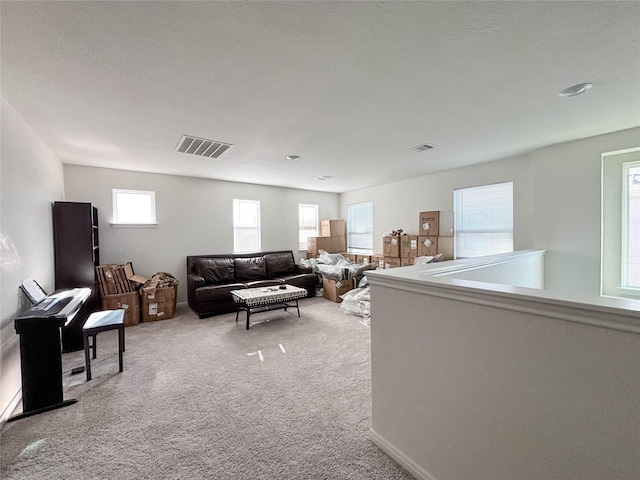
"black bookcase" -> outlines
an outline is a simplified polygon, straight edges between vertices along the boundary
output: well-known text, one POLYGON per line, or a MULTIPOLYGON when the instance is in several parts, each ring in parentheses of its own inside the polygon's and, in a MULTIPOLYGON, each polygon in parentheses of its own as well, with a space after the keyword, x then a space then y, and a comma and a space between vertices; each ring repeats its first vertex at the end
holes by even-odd
POLYGON ((70 289, 80 287, 87 287, 92 289, 92 294, 72 322, 62 328, 62 344, 63 352, 73 351, 83 349, 82 328, 89 314, 98 309, 98 293, 95 274, 95 267, 99 262, 98 211, 91 203, 67 202, 54 202, 53 209, 53 222, 55 266, 55 290, 70 289))

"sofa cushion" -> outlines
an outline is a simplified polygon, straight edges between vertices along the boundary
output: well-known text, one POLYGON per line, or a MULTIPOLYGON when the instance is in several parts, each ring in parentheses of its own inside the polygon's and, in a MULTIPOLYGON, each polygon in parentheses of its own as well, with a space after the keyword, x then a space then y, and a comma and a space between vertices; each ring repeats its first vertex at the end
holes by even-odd
POLYGON ((237 281, 242 282, 254 280, 261 280, 267 278, 266 262, 263 256, 253 257, 244 258, 240 257, 234 259, 236 277, 237 281))
POLYGON ((232 295, 230 294, 231 290, 242 290, 246 288, 244 284, 240 283, 234 283, 226 285, 209 285, 196 289, 196 300, 199 302, 224 301, 232 301, 232 295))
POLYGON ((209 284, 223 284, 235 281, 234 267, 233 258, 201 258, 196 261, 196 273, 205 279, 205 282, 209 284))
POLYGON ((295 264, 293 256, 291 253, 274 253, 272 254, 267 254, 264 256, 267 266, 269 278, 276 278, 285 275, 289 275, 293 273, 295 269, 295 264))

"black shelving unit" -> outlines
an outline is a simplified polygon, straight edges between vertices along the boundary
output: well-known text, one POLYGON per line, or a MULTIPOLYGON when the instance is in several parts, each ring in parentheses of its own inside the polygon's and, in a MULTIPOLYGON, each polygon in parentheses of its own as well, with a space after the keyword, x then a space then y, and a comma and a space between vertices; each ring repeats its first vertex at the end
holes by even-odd
POLYGON ((87 287, 92 289, 92 294, 73 321, 62 329, 62 344, 63 352, 69 352, 83 349, 82 327, 89 314, 97 310, 99 306, 99 302, 95 271, 95 267, 99 262, 98 209, 90 203, 74 202, 54 202, 53 211, 54 246, 55 264, 55 286, 56 290, 87 287))

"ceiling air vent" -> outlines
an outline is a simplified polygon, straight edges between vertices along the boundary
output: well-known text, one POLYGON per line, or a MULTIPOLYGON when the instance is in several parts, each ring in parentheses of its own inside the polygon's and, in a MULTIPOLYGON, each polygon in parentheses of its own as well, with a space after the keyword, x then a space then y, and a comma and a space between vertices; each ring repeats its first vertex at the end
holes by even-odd
POLYGON ((217 158, 219 157, 234 145, 221 142, 192 136, 184 135, 178 143, 175 151, 183 153, 192 154, 206 157, 217 158))
POLYGON ((408 148, 411 150, 413 150, 417 152, 421 152, 429 150, 435 148, 435 146, 431 144, 425 144, 427 143, 408 148))

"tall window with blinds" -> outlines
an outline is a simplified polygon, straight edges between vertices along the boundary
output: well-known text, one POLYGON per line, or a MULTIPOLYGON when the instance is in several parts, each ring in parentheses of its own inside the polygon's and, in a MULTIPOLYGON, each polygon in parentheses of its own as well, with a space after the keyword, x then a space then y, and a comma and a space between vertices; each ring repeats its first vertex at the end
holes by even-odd
POLYGON ((603 154, 602 170, 601 263, 601 295, 619 297, 640 298, 640 147, 627 150, 603 154))
POLYGON ((458 189, 454 190, 455 246, 456 258, 467 258, 513 251, 513 182, 458 189))
POLYGON ((260 201, 255 200, 233 199, 233 218, 234 240, 234 252, 238 253, 253 252, 261 251, 260 201))
POLYGON ((350 251, 357 252, 369 253, 373 252, 373 206, 372 202, 363 202, 365 203, 352 204, 347 206, 347 246, 350 251))
POLYGON ((622 227, 623 225, 622 272, 622 287, 640 291, 640 162, 631 162, 623 165, 623 184, 624 188, 622 198, 623 204, 622 227))
POLYGON ((308 237, 318 236, 318 205, 306 204, 299 204, 299 250, 306 250, 308 245, 308 237))

